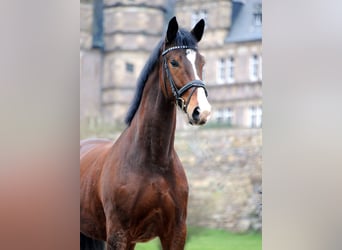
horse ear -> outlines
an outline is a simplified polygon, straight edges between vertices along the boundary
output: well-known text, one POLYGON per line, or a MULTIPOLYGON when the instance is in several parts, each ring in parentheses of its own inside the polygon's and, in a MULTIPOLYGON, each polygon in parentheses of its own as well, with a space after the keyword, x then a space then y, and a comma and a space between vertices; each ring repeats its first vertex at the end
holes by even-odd
POLYGON ((178 31, 178 25, 176 17, 174 16, 169 22, 167 30, 166 42, 171 43, 175 38, 178 31))
POLYGON ((198 43, 201 39, 203 35, 204 31, 205 22, 204 19, 201 19, 194 27, 191 31, 192 34, 196 39, 198 43))

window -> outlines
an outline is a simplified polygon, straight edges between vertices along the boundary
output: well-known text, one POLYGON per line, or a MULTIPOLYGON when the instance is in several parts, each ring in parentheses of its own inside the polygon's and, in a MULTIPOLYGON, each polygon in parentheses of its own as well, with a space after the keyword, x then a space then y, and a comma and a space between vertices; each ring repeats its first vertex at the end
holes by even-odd
POLYGON ((249 121, 248 123, 249 127, 254 128, 260 128, 262 124, 262 111, 261 107, 257 107, 253 106, 249 108, 249 121))
POLYGON ((225 74, 226 76, 225 71, 225 60, 224 58, 220 58, 217 65, 217 81, 220 85, 221 84, 225 82, 225 77, 226 79, 225 74))
POLYGON ((234 81, 234 59, 231 55, 227 60, 227 82, 229 83, 233 83, 234 81))
POLYGON ((126 63, 126 71, 132 73, 134 72, 134 65, 131 63, 126 63))
POLYGON ((228 83, 232 83, 235 81, 234 76, 234 70, 235 66, 234 62, 234 58, 235 57, 231 56, 227 58, 229 59, 221 58, 218 60, 217 69, 217 82, 220 84, 222 84, 226 82, 228 83))
POLYGON ((259 55, 254 54, 250 59, 250 71, 249 69, 250 80, 253 81, 261 80, 261 57, 257 56, 259 55))
POLYGON ((224 120, 228 125, 232 125, 232 120, 233 116, 232 109, 230 108, 226 108, 225 110, 224 108, 223 114, 224 112, 223 117, 224 115, 224 120))
POLYGON ((255 3, 253 17, 254 25, 257 26, 261 26, 262 24, 262 5, 259 3, 257 3, 256 5, 255 3))
POLYGON ((232 125, 233 113, 231 108, 221 108, 216 111, 214 117, 216 121, 217 122, 223 124, 223 123, 228 125, 232 125))
POLYGON ((222 123, 223 119, 223 113, 222 109, 218 109, 216 112, 215 116, 216 120, 218 123, 222 123))
POLYGON ((262 24, 262 14, 260 13, 254 13, 254 25, 257 26, 261 26, 262 24))
POLYGON ((207 26, 207 17, 208 15, 207 10, 200 10, 192 12, 191 17, 191 25, 192 27, 195 26, 195 25, 199 20, 203 18, 204 19, 206 24, 205 26, 207 26))

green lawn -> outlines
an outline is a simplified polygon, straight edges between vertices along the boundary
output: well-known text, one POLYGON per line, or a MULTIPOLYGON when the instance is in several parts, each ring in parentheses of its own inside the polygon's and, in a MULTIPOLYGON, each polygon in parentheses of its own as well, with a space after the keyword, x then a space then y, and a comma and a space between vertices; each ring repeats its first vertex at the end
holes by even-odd
MULTIPOLYGON (((262 250, 261 233, 235 234, 222 230, 210 229, 206 229, 190 228, 188 231, 188 237, 186 245, 185 250, 262 250)), ((154 240, 147 243, 139 244, 138 243, 135 249, 138 250, 159 250, 159 239, 154 240)))

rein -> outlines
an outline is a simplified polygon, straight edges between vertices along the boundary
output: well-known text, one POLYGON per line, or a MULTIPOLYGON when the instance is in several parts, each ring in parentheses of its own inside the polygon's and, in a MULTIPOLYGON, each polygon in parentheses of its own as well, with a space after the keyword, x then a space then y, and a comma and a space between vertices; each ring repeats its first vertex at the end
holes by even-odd
MULTIPOLYGON (((203 81, 199 80, 194 80, 187 83, 182 87, 178 89, 173 79, 168 66, 167 63, 165 55, 169 52, 173 50, 180 49, 192 49, 197 50, 197 48, 195 47, 186 46, 182 45, 184 46, 177 46, 171 47, 163 51, 162 53, 164 64, 164 68, 171 87, 172 92, 176 100, 177 105, 186 113, 187 113, 187 108, 191 98, 195 90, 200 87, 204 89, 206 96, 208 96, 207 90, 203 81), (190 94, 187 101, 185 103, 185 101, 182 97, 182 96, 188 89, 193 88, 194 86, 194 88, 190 94)), ((166 86, 166 81, 164 80, 165 89, 167 89, 166 86)))

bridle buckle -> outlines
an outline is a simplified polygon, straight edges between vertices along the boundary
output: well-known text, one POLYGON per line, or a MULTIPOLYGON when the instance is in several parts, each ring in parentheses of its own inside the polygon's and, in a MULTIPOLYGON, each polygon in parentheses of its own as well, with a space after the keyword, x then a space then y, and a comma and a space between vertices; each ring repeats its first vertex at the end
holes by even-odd
POLYGON ((181 109, 182 111, 186 112, 186 108, 185 101, 182 97, 178 97, 176 100, 177 104, 181 109))

